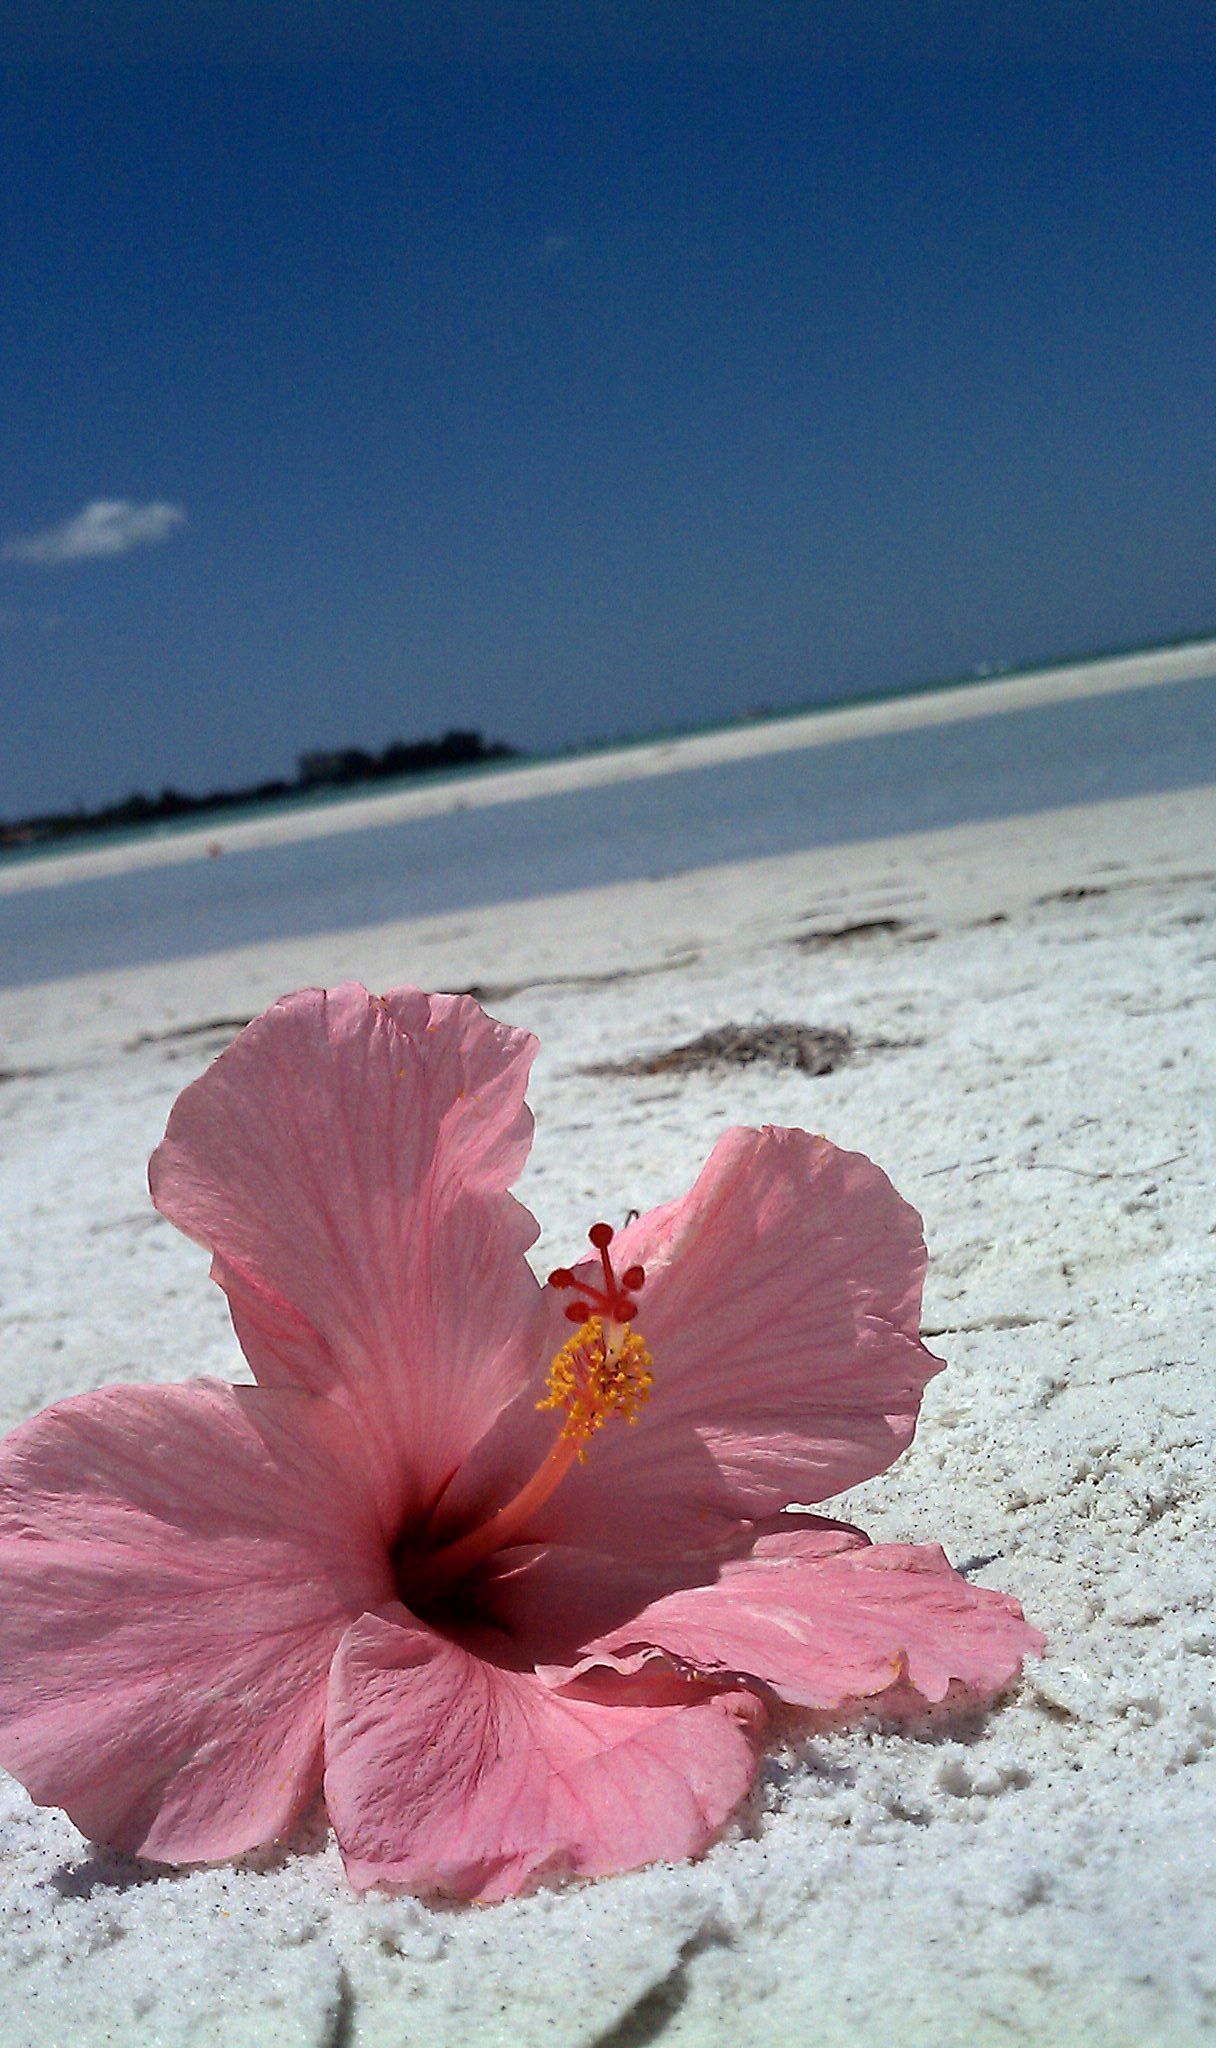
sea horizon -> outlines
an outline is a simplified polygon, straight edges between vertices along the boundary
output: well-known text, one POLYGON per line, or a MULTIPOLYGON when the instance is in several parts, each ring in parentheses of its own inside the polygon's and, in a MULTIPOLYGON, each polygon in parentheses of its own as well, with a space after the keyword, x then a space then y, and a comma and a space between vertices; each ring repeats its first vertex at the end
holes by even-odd
MULTIPOLYGON (((566 764, 678 742, 778 727, 800 720, 942 694, 963 694, 997 682, 1011 683, 1119 661, 1216 645, 1216 631, 1092 649, 1016 665, 984 664, 968 672, 843 695, 812 697, 794 705, 754 708, 727 719, 714 719, 574 742, 545 752, 514 750, 494 759, 334 785, 318 783, 263 798, 216 802, 178 816, 116 826, 98 826, 39 839, 28 845, 0 845, 0 874, 28 863, 177 839, 192 832, 332 810, 378 797, 481 783, 529 769, 566 764)), ((0 823, 19 827, 28 821, 24 818, 0 823)), ((478 734, 492 744, 501 736, 478 734)), ((413 735, 408 745, 428 736, 413 735)))
POLYGON ((361 823, 297 835, 275 830, 225 846, 220 826, 199 834, 187 857, 114 861, 100 848, 73 851, 66 876, 12 875, 0 894, 0 986, 15 986, 417 917, 532 899, 613 883, 638 882, 820 846, 855 843, 1083 804, 1216 783, 1216 676, 1204 675, 1036 699, 1004 679, 995 692, 1008 708, 951 714, 884 725, 878 715, 825 744, 812 737, 741 755, 724 728, 718 744, 673 745, 633 772, 594 773, 592 756, 579 757, 584 770, 533 788, 529 770, 507 798, 406 805, 387 819, 377 798, 361 823))

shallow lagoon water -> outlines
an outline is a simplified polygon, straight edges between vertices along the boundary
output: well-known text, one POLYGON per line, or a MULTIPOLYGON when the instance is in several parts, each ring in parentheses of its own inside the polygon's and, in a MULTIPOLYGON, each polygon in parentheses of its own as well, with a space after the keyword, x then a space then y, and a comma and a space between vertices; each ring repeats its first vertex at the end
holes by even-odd
POLYGON ((433 816, 0 895, 0 987, 189 956, 236 946, 672 874, 689 869, 1102 800, 1197 786, 1216 779, 1216 683, 1204 678, 647 776, 506 804, 480 802, 433 816))

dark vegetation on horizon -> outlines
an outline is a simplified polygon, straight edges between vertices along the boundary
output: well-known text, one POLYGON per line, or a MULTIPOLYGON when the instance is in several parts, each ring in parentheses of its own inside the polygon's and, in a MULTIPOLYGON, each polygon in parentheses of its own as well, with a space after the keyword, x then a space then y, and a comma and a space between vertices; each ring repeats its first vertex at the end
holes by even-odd
POLYGON ((517 757, 518 749, 499 741, 486 742, 479 731, 452 729, 436 740, 394 741, 378 754, 355 748, 301 754, 294 780, 274 779, 254 785, 190 795, 168 786, 153 798, 139 792, 99 809, 49 813, 0 824, 0 848, 22 847, 68 837, 171 820, 233 806, 246 806, 298 795, 517 757))

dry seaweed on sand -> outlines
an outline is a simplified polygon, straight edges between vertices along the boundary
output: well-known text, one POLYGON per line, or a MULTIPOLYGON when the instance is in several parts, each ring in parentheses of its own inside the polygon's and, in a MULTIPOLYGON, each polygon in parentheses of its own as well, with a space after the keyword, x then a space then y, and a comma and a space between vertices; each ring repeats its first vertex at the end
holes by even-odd
POLYGON ((818 1027, 786 1022, 774 1022, 751 1026, 728 1024, 709 1029, 690 1041, 618 1062, 599 1062, 582 1070, 589 1075, 635 1077, 710 1071, 726 1066, 745 1066, 761 1063, 798 1070, 813 1076, 828 1075, 854 1056, 859 1047, 854 1033, 847 1027, 818 1027))

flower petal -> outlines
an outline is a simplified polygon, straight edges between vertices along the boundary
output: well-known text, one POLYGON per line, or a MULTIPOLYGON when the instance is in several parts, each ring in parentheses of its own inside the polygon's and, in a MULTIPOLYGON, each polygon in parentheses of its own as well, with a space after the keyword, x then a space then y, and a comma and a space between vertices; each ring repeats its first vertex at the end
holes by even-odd
MULTIPOLYGON (((635 1323, 654 1358, 654 1386, 635 1428, 607 1427, 596 1438, 587 1459, 528 1525, 528 1538, 648 1555, 729 1549, 739 1522, 825 1499, 885 1469, 912 1439, 924 1385, 942 1365, 919 1341, 919 1311, 926 1257, 919 1218, 874 1163, 797 1129, 731 1130, 719 1141, 690 1193, 621 1230, 611 1247, 619 1272, 638 1262, 647 1270, 635 1323)), ((450 1525, 485 1510, 497 1491, 505 1497, 543 1455, 545 1422, 522 1396, 469 1462, 443 1504, 450 1525)), ((552 1299, 549 1347, 561 1343, 566 1295, 552 1299)), ((575 1273, 593 1280, 597 1269, 590 1260, 575 1273)))
POLYGON ((360 1619, 347 1631, 333 1664, 326 1738, 326 1797, 349 1877, 359 1890, 379 1885, 493 1900, 513 1895, 545 1876, 595 1876, 697 1854, 708 1846, 751 1783, 766 1715, 746 1692, 715 1693, 664 1674, 629 1681, 605 1672, 578 1697, 548 1688, 532 1673, 504 1669, 432 1632, 398 1606, 360 1619))
POLYGON ((1025 1622, 1016 1599, 963 1580, 937 1546, 868 1545, 858 1531, 821 1526, 780 1528, 761 1536, 751 1557, 725 1563, 717 1582, 667 1594, 586 1648, 588 1666, 605 1653, 628 1670, 633 1652, 659 1649, 688 1669, 707 1676, 755 1679, 792 1705, 824 1710, 908 1687, 925 1702, 939 1702, 950 1691, 979 1703, 996 1695, 1018 1674, 1025 1656, 1041 1654, 1045 1639, 1025 1622))
MULTIPOLYGON (((630 1638, 643 1617, 677 1593, 719 1589, 728 1559, 695 1551, 685 1556, 621 1554, 571 1545, 520 1545, 504 1548, 489 1559, 470 1582, 469 1593, 478 1614, 504 1633, 531 1664, 546 1667, 547 1681, 557 1683, 587 1664, 589 1646, 630 1638)), ((822 1555, 867 1544, 867 1537, 851 1526, 808 1515, 775 1518, 781 1527, 823 1534, 822 1555)), ((770 1525, 737 1524, 729 1559, 749 1560, 770 1525)))
POLYGON ((295 1385, 342 1401, 359 1423, 369 1472, 388 1529, 424 1514, 451 1473, 536 1364, 542 1294, 523 1256, 537 1233, 533 1218, 507 1191, 528 1153, 532 1124, 522 1096, 536 1041, 493 1022, 472 1000, 400 989, 380 999, 349 983, 334 991, 308 990, 285 998, 252 1025, 177 1102, 149 1171, 153 1200, 166 1216, 214 1253, 213 1275, 228 1294, 238 1336, 260 1383, 295 1385))
POLYGON ((18 1429, 0 1447, 0 1764, 22 1781, 37 1803, 62 1806, 86 1836, 167 1862, 224 1858, 281 1836, 318 1787, 326 1678, 334 1648, 351 1617, 389 1597, 391 1582, 371 1503, 360 1502, 350 1423, 334 1405, 304 1395, 199 1381, 187 1386, 117 1387, 62 1402, 18 1429))

